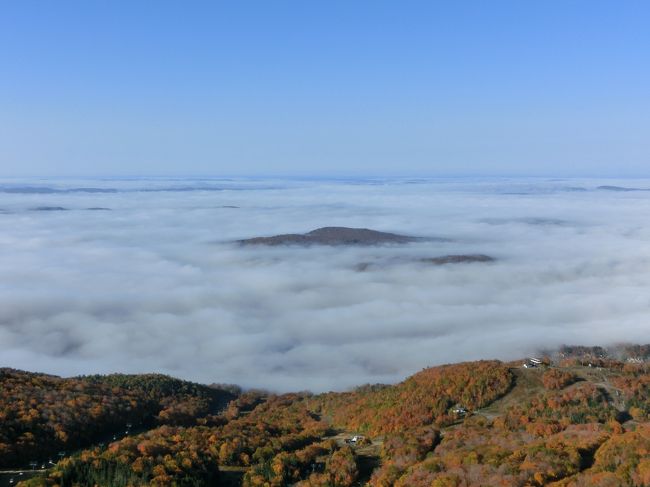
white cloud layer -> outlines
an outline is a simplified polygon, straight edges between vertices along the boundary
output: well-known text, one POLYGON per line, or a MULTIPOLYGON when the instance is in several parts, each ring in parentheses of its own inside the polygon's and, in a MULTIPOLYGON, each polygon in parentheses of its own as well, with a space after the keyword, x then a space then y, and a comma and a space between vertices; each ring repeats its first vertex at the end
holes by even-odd
POLYGON ((100 372, 135 372, 158 371, 202 382, 229 382, 278 390, 339 390, 366 382, 395 382, 428 365, 478 358, 516 358, 538 348, 566 343, 601 344, 624 341, 647 342, 650 338, 650 192, 596 190, 600 184, 650 188, 650 181, 504 180, 326 181, 106 180, 98 181, 5 181, 0 184, 0 270, 0 365, 67 375, 100 372), (433 241, 374 248, 309 247, 295 248, 238 247, 229 241, 256 236, 307 231, 323 226, 363 227, 411 235, 450 238, 448 242, 433 241), (429 266, 408 259, 479 252, 499 259, 496 263, 429 266), (75 188, 111 188, 117 192, 66 191, 75 188), (359 262, 378 262, 363 273, 354 269, 359 262), (34 211, 40 207, 65 207, 69 211, 34 211), (112 211, 87 211, 91 207, 106 207, 112 211))

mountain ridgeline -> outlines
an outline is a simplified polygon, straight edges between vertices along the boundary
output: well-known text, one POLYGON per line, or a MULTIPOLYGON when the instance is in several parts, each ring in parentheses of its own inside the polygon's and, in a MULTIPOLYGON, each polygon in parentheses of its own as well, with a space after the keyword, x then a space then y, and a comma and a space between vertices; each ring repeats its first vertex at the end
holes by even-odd
POLYGON ((43 461, 58 457, 59 453, 90 446, 96 443, 107 443, 127 430, 143 430, 160 424, 183 425, 195 424, 198 418, 217 413, 237 396, 231 391, 213 388, 157 374, 129 375, 119 374, 64 378, 9 369, 0 369, 0 382, 2 393, 0 400, 0 417, 2 424, 0 431, 0 467, 26 465, 35 460, 40 465, 43 461))
POLYGON ((650 485, 650 345, 620 347, 615 352, 599 347, 566 347, 541 358, 507 363, 491 360, 446 365, 424 369, 396 385, 367 385, 348 392, 274 394, 262 391, 244 391, 232 386, 205 386, 157 374, 89 376, 68 379, 8 369, 0 370, 1 399, 0 462, 5 469, 38 469, 41 473, 20 483, 21 487, 50 486, 248 486, 434 486, 569 486, 650 485))
POLYGON ((401 244, 423 240, 421 238, 379 231, 363 228, 335 227, 324 227, 302 234, 284 234, 266 237, 256 237, 237 241, 242 245, 265 245, 269 246, 290 245, 301 245, 305 246, 314 245, 328 245, 332 246, 353 245, 359 245, 364 246, 388 244, 401 244))

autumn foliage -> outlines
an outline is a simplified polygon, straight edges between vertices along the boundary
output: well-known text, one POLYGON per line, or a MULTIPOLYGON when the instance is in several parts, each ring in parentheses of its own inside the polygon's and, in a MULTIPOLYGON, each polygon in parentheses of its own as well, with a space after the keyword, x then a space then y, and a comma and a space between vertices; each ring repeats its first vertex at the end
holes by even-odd
POLYGON ((374 435, 397 432, 431 424, 444 425, 454 422, 457 418, 450 409, 457 403, 468 409, 475 409, 486 405, 507 392, 511 385, 512 375, 508 368, 499 361, 480 361, 478 362, 448 365, 426 369, 395 386, 369 387, 349 393, 332 393, 319 396, 312 401, 315 407, 325 415, 331 416, 335 426, 374 435))
POLYGON ((136 486, 166 486, 195 487, 217 484, 220 475, 217 461, 218 451, 210 431, 205 428, 183 428, 164 426, 134 437, 129 437, 111 444, 108 448, 87 450, 76 456, 64 459, 44 478, 35 478, 24 483, 24 487, 91 485, 119 487, 136 486))
POLYGON ((650 377, 644 362, 623 362, 602 356, 601 349, 573 347, 570 351, 612 364, 611 368, 579 366, 521 369, 492 360, 428 368, 395 385, 363 386, 351 392, 314 395, 306 393, 276 395, 260 391, 231 393, 161 376, 98 376, 67 379, 2 369, 0 460, 6 465, 31 455, 90 442, 97 446, 69 455, 41 476, 22 483, 21 487, 131 486, 188 487, 224 484, 228 472, 240 472, 237 484, 246 487, 350 487, 355 484, 376 487, 459 487, 488 486, 528 487, 641 486, 650 485, 650 377), (129 420, 140 427, 129 436, 98 443, 103 433, 129 420), (366 442, 345 443, 344 438, 363 432, 366 442))
POLYGON ((543 374, 542 379, 543 384, 546 389, 557 390, 562 389, 576 381, 577 377, 572 373, 568 371, 554 368, 548 370, 543 374))
POLYGON ((24 372, 10 369, 0 369, 0 452, 0 467, 25 465, 32 461, 44 462, 52 457, 57 458, 58 451, 67 451, 99 442, 109 442, 115 434, 121 437, 129 423, 135 428, 151 427, 160 424, 193 424, 199 418, 211 412, 216 412, 235 397, 228 392, 157 374, 93 376, 65 379, 54 376, 24 372))

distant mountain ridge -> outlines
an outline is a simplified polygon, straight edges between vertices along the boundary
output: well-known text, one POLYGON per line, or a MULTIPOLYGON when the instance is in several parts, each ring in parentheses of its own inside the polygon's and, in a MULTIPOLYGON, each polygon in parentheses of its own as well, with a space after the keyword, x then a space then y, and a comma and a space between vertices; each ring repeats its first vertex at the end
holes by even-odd
POLYGON ((423 238, 379 231, 365 228, 333 227, 322 227, 303 234, 283 234, 267 237, 256 237, 236 241, 242 245, 265 245, 269 246, 288 245, 360 245, 401 244, 423 240, 423 238))
POLYGON ((650 189, 646 188, 626 187, 617 186, 611 185, 604 185, 602 186, 598 186, 597 188, 598 190, 613 191, 623 192, 640 191, 650 191, 650 189))

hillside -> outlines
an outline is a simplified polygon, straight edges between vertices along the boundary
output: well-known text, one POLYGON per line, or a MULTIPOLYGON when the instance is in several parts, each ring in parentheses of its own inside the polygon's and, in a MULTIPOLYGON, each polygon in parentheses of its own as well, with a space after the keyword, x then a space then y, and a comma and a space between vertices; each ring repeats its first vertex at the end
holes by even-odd
POLYGON ((24 487, 89 485, 134 486, 154 485, 333 486, 534 486, 551 485, 558 486, 650 485, 650 374, 648 368, 648 346, 636 347, 614 358, 597 349, 581 347, 566 348, 545 358, 540 366, 524 368, 521 362, 478 361, 427 368, 396 385, 367 385, 350 392, 313 395, 306 393, 276 395, 254 390, 235 395, 230 392, 157 375, 130 376, 118 375, 81 377, 69 379, 2 369, 0 462, 16 472, 0 474, 0 482, 32 475, 29 460, 36 460, 39 474, 19 484, 24 487), (65 451, 55 465, 47 465, 48 456, 62 447, 65 451), (101 438, 119 426, 120 437, 101 438), (356 435, 365 435, 353 443, 349 439, 356 435), (122 432, 126 423, 134 425, 122 432))
POLYGON ((401 244, 421 240, 415 237, 408 236, 362 228, 334 227, 322 227, 304 234, 285 234, 266 237, 256 237, 237 241, 243 245, 265 245, 269 246, 288 245, 368 245, 391 244, 401 244))
POLYGON ((24 466, 34 461, 40 465, 48 463, 60 453, 100 443, 106 443, 129 431, 142 430, 160 424, 186 425, 195 423, 197 419, 222 409, 235 397, 231 392, 188 382, 157 374, 92 376, 63 379, 55 376, 25 372, 11 369, 0 369, 0 383, 2 394, 0 398, 0 467, 24 466))

